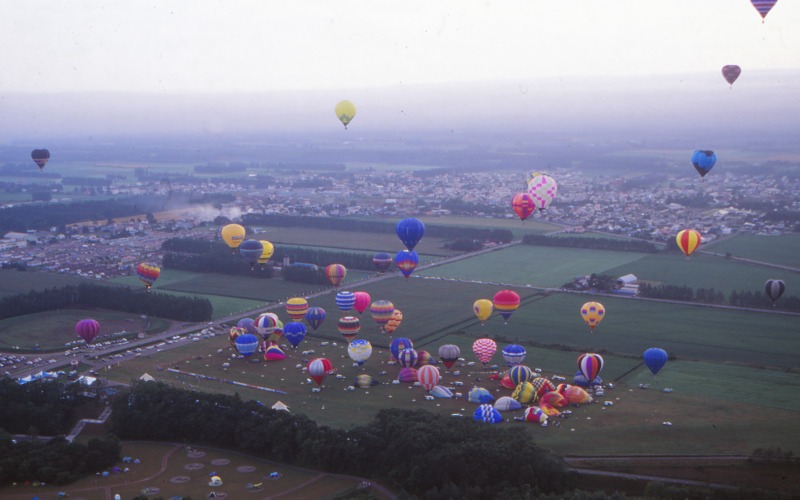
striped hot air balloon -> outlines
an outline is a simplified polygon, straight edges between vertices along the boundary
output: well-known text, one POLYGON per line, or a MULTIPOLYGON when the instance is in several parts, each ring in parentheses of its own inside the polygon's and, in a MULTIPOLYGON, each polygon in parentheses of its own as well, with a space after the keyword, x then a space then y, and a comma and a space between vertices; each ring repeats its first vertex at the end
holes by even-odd
POLYGON ((578 367, 582 375, 589 381, 593 381, 599 374, 602 370, 604 361, 601 355, 594 353, 584 353, 579 356, 577 360, 578 367))
POLYGON ((751 0, 751 3, 753 6, 762 17, 762 23, 763 23, 767 15, 771 10, 777 2, 777 0, 751 0))
POLYGON ((493 302, 494 309, 498 311, 506 322, 511 315, 511 314, 519 308, 520 302, 520 296, 512 290, 501 290, 494 295, 493 302))
POLYGON ((446 344, 438 347, 438 353, 439 357, 448 371, 457 361, 460 356, 460 349, 457 345, 451 344, 446 344))
POLYGON ((153 284, 158 278, 161 271, 160 267, 154 264, 148 263, 139 263, 136 268, 136 272, 140 280, 146 287, 149 290, 153 284))
POLYGON ((678 232, 676 236, 676 241, 678 246, 688 258, 696 249, 697 249, 701 242, 701 236, 698 231, 691 229, 685 229, 678 232))
POLYGON ((345 278, 347 271, 344 265, 340 264, 330 264, 325 268, 324 273, 328 280, 334 287, 338 287, 345 278))
POLYGON ((325 319, 326 317, 326 311, 321 307, 310 307, 305 314, 304 317, 307 323, 316 331, 325 319))
POLYGON ((388 322, 384 326, 385 332, 391 335, 395 332, 402 322, 403 318, 403 313, 399 309, 395 309, 392 314, 392 316, 388 322))
POLYGON ((293 321, 302 321, 306 312, 307 312, 309 307, 308 302, 305 298, 299 297, 294 297, 287 300, 285 308, 287 313, 293 321))
POLYGON ((395 308, 391 301, 385 300, 376 300, 370 306, 370 311, 375 322, 380 326, 382 331, 384 326, 386 325, 391 318, 395 308))
POLYGON ((354 293, 349 291, 341 291, 336 294, 335 301, 336 305, 341 311, 346 312, 353 308, 355 304, 356 299, 354 293))
POLYGON ((322 385, 322 383, 327 376, 327 375, 337 372, 328 358, 314 358, 307 365, 307 371, 309 375, 318 385, 322 385))
POLYGON ((359 332, 361 327, 359 318, 351 316, 344 316, 338 320, 337 328, 339 332, 345 340, 352 341, 359 332))
POLYGON ((472 349, 478 359, 485 367, 489 362, 496 351, 497 346, 494 340, 487 338, 481 338, 474 341, 472 349))
POLYGON ((425 390, 430 392, 438 383, 441 377, 437 367, 430 365, 424 365, 417 370, 417 379, 425 390))

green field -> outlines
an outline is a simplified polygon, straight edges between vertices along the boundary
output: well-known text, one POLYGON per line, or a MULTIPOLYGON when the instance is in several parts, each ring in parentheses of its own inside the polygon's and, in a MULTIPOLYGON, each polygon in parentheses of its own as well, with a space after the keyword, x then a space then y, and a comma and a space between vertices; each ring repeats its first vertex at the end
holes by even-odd
MULTIPOLYGON (((300 245, 320 247, 324 247, 330 250, 354 250, 378 252, 383 251, 393 255, 404 247, 393 231, 382 233, 352 232, 331 230, 276 227, 269 227, 259 234, 277 246, 282 244, 291 246, 300 245)), ((443 248, 445 240, 437 238, 424 237, 415 249, 420 255, 443 256, 452 255, 456 253, 443 248)))
POLYGON ((419 275, 499 283, 509 283, 519 285, 531 284, 542 287, 559 287, 577 276, 595 273, 607 273, 610 268, 622 269, 646 255, 641 253, 523 245, 516 245, 472 258, 422 271, 419 275))
MULTIPOLYGON (((723 253, 729 252, 734 256, 796 268, 800 268, 800 234, 789 234, 778 236, 763 236, 744 234, 738 234, 710 244, 707 249, 714 252, 723 253)), ((776 270, 773 274, 781 272, 776 270)))
POLYGON ((97 279, 91 279, 56 273, 28 271, 9 270, 0 270, 0 298, 16 295, 22 293, 27 293, 32 290, 39 291, 50 288, 57 288, 69 285, 76 285, 89 282, 93 283, 97 283, 97 279))

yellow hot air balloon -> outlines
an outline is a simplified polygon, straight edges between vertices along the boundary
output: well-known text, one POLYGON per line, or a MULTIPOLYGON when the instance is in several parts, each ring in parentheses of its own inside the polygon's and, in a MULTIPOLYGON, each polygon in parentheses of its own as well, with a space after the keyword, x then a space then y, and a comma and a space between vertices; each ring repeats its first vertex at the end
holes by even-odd
POLYGON ((475 314, 481 322, 483 324, 489 317, 492 313, 494 307, 492 301, 487 299, 479 299, 474 302, 473 306, 473 310, 475 314))
POLYGON ((246 232, 243 226, 236 224, 228 224, 222 228, 221 235, 226 244, 234 251, 237 249, 244 239, 246 232))
POLYGON ((346 129, 351 120, 353 119, 356 114, 356 109, 355 105, 351 102, 347 100, 343 100, 336 104, 335 109, 335 113, 337 117, 343 124, 346 129))
POLYGON ((264 240, 260 240, 263 248, 261 256, 258 258, 258 262, 261 266, 263 268, 273 254, 274 252, 274 246, 271 242, 264 240))
POLYGON ((592 330, 601 322, 605 315, 605 310, 603 305, 598 302, 591 301, 584 304, 581 308, 580 313, 585 322, 589 325, 591 330, 592 330))

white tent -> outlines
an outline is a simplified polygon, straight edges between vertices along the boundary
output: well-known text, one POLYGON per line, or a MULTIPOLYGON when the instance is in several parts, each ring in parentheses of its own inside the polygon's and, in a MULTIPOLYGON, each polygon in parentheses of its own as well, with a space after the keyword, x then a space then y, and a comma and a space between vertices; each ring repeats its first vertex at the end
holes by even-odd
POLYGON ((271 408, 275 410, 284 411, 290 412, 289 411, 289 407, 280 401, 277 401, 271 408))
POLYGON ((148 382, 151 381, 155 381, 155 380, 152 376, 147 373, 144 373, 143 375, 139 377, 139 381, 140 380, 148 382))

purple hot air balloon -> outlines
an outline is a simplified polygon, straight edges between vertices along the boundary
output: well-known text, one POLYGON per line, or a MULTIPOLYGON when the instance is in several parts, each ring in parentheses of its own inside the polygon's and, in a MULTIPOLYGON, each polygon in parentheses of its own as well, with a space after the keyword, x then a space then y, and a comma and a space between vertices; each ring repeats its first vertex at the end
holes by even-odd
POLYGON ((93 319, 84 319, 77 322, 75 326, 76 334, 84 340, 89 345, 97 336, 100 330, 100 326, 99 322, 93 319))

